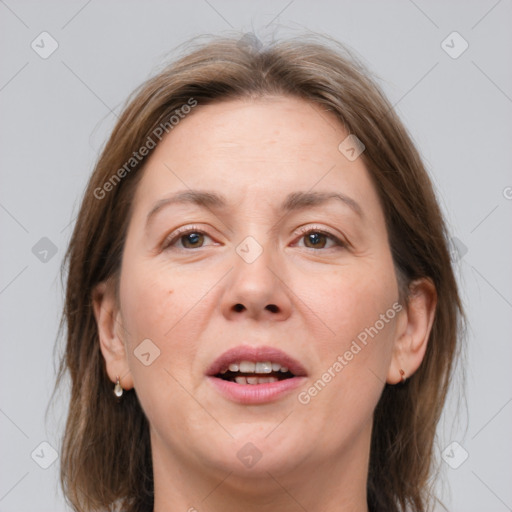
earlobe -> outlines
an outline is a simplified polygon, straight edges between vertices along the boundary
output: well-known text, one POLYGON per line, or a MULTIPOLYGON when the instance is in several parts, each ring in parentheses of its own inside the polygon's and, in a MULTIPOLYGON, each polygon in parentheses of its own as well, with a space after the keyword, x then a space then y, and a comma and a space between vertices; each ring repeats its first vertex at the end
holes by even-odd
POLYGON ((117 305, 117 301, 115 296, 113 283, 109 281, 105 281, 98 284, 94 289, 92 295, 92 304, 97 326, 99 343, 102 354, 105 360, 107 372, 110 379, 115 384, 119 375, 120 383, 123 389, 129 389, 133 387, 133 380, 129 369, 126 351, 123 338, 123 327, 117 305))
POLYGON ((397 321, 397 330, 392 359, 388 372, 387 382, 391 384, 397 384, 411 377, 419 367, 424 357, 434 320, 437 301, 437 293, 433 282, 428 278, 422 278, 411 283, 407 306, 403 309, 397 321))

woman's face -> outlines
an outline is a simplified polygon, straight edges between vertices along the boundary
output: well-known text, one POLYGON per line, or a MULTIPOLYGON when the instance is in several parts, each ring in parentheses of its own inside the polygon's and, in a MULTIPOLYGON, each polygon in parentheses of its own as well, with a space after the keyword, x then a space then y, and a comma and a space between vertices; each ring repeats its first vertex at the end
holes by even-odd
POLYGON ((380 202, 361 157, 351 151, 347 133, 333 115, 319 106, 289 96, 250 100, 234 100, 198 107, 171 130, 149 158, 135 196, 123 257, 120 284, 120 317, 128 370, 121 378, 125 389, 134 386, 149 423, 156 468, 175 464, 204 471, 219 469, 243 475, 287 475, 327 464, 346 464, 355 471, 366 462, 373 412, 389 374, 399 322, 397 283, 380 202), (217 359, 230 349, 237 349, 220 362, 215 373, 232 367, 233 372, 209 376, 217 359), (194 202, 192 192, 209 193, 205 200, 194 202), (190 194, 181 201, 166 201, 180 193, 190 194), (284 366, 295 370, 294 377, 280 370, 284 366), (275 364, 248 365, 243 361, 275 364), (299 364, 287 364, 286 356, 299 364), (257 384, 241 384, 246 378, 257 384))

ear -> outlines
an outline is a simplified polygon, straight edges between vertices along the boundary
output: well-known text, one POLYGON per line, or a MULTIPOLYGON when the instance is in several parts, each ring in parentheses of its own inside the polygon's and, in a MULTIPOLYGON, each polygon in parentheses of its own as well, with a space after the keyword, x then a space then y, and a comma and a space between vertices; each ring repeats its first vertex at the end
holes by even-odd
POLYGON ((106 363, 107 372, 111 381, 115 383, 118 377, 124 390, 133 388, 133 379, 129 369, 126 349, 123 338, 124 332, 121 315, 118 309, 113 282, 108 280, 98 284, 93 290, 92 295, 92 302, 98 331, 100 347, 101 351, 106 363))
POLYGON ((397 321, 397 329, 392 358, 387 377, 387 383, 396 384, 401 381, 401 369, 404 373, 404 378, 409 378, 419 367, 424 357, 431 329, 433 324, 437 302, 437 293, 433 282, 427 278, 422 278, 412 283, 409 287, 409 292, 408 304, 399 314, 397 321))

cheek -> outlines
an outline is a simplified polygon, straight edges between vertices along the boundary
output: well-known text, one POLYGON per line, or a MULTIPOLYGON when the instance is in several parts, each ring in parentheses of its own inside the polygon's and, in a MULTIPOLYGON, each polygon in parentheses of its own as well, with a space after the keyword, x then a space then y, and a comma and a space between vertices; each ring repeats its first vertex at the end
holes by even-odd
POLYGON ((311 380, 312 386, 306 389, 301 404, 310 401, 312 407, 327 414, 326 421, 333 414, 339 424, 351 423, 345 414, 349 410, 354 421, 354 414, 360 415, 358 422, 364 421, 372 412, 377 402, 385 382, 394 344, 398 293, 393 267, 381 259, 379 264, 354 266, 338 269, 327 278, 321 280, 322 287, 310 289, 309 295, 304 301, 317 313, 322 322, 315 320, 319 326, 311 351, 316 359, 315 370, 311 380))
POLYGON ((168 425, 178 429, 187 417, 180 413, 190 410, 190 398, 183 386, 188 389, 190 376, 194 355, 197 351, 198 330, 195 320, 201 309, 198 299, 205 294, 206 290, 191 288, 191 278, 185 279, 176 277, 176 274, 157 266, 131 263, 124 267, 121 279, 121 304, 125 328, 130 371, 133 377, 135 389, 145 413, 153 426, 168 425))
MULTIPOLYGON (((330 352, 334 349, 340 350, 348 343, 369 328, 373 327, 378 321, 377 328, 384 336, 389 330, 389 321, 384 325, 380 319, 393 305, 397 299, 398 293, 393 268, 380 262, 378 266, 362 265, 352 265, 330 271, 327 275, 315 280, 301 278, 297 283, 296 293, 315 314, 316 322, 325 335, 317 337, 318 344, 330 352)), ((389 320, 394 317, 394 309, 387 316, 385 320, 389 320)))
POLYGON ((199 344, 207 325, 208 317, 208 309, 211 300, 208 294, 212 286, 212 280, 197 272, 180 272, 164 264, 137 261, 134 257, 123 269, 121 280, 121 305, 127 333, 127 345, 130 361, 130 368, 139 392, 146 389, 158 387, 164 378, 168 389, 174 389, 177 385, 171 376, 184 383, 190 381, 190 376, 195 370, 194 362, 201 348, 199 344), (156 355, 150 366, 145 366, 145 360, 138 359, 143 349, 145 354, 150 353, 145 359, 152 359, 156 355))
POLYGON ((136 342, 136 337, 147 337, 165 345, 176 338, 175 333, 183 329, 182 325, 187 324, 187 318, 205 291, 200 279, 195 275, 184 278, 180 273, 160 265, 151 265, 134 262, 124 267, 121 279, 121 302, 123 311, 131 337, 131 342, 136 342))
POLYGON ((331 299, 322 298, 320 314, 333 333, 316 339, 312 351, 318 360, 308 385, 298 397, 298 402, 305 407, 304 421, 307 427, 313 430, 318 423, 326 425, 321 434, 332 439, 334 444, 342 438, 356 436, 362 425, 370 421, 384 386, 391 358, 395 334, 396 312, 393 308, 395 296, 390 290, 392 286, 383 282, 378 285, 359 276, 360 279, 346 279, 329 289, 331 299))

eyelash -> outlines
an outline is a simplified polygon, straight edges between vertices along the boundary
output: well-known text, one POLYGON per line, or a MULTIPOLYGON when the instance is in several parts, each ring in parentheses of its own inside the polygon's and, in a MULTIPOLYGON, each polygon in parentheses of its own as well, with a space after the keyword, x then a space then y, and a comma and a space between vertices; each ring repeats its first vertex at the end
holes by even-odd
POLYGON ((320 234, 325 236, 333 241, 335 245, 335 247, 325 249, 318 249, 306 247, 306 249, 310 249, 315 251, 320 250, 336 249, 343 248, 347 247, 347 244, 341 240, 331 232, 319 228, 311 227, 305 228, 300 228, 297 234, 300 235, 300 239, 309 234, 314 233, 320 234))
MULTIPOLYGON (((305 248, 316 251, 321 250, 336 249, 345 248, 348 244, 339 239, 338 237, 328 231, 312 227, 302 228, 297 233, 301 239, 305 236, 312 233, 317 233, 325 236, 332 240, 335 244, 335 247, 318 249, 307 247, 305 248)), ((163 250, 171 250, 172 246, 182 237, 191 233, 196 233, 209 236, 206 232, 195 226, 184 228, 182 228, 174 232, 165 239, 163 246, 163 250)), ((190 251, 196 250, 195 249, 181 248, 179 250, 190 251)), ((196 249, 200 249, 203 247, 200 247, 196 249)))

